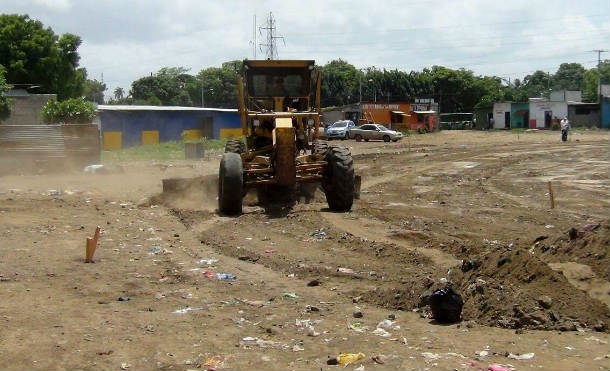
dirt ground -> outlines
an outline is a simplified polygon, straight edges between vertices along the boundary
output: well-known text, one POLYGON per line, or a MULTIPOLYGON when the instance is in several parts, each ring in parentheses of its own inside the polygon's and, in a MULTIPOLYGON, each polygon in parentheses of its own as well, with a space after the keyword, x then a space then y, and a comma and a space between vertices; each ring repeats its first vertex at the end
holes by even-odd
POLYGON ((311 203, 300 203, 289 209, 261 207, 253 196, 247 196, 243 215, 233 218, 216 215, 215 175, 219 158, 202 161, 140 162, 111 167, 106 174, 75 173, 0 177, 0 369, 291 369, 433 369, 486 370, 491 363, 517 369, 610 369, 609 349, 610 293, 609 209, 610 200, 608 131, 574 131, 568 143, 560 143, 557 132, 444 132, 410 137, 398 143, 338 143, 351 147, 358 175, 362 174, 362 194, 350 213, 329 213, 321 191, 311 203), (432 290, 450 284, 464 299, 463 322, 445 326, 432 319, 425 301, 432 290), (201 177, 191 189, 162 195, 161 179, 201 177), (99 225, 102 229, 94 264, 83 264, 85 239, 99 225), (361 351, 365 358, 346 367, 327 365, 327 358, 361 351), (553 184, 556 208, 550 209, 548 181, 553 184), (237 279, 217 279, 216 273, 232 273, 237 279))

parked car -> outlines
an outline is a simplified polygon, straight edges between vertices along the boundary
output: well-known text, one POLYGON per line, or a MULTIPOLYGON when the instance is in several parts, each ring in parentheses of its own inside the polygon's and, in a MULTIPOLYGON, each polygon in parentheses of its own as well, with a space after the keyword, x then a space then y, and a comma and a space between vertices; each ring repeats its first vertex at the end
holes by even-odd
POLYGON ((401 132, 390 130, 384 126, 380 124, 366 124, 349 130, 349 137, 355 139, 356 141, 360 141, 364 139, 365 141, 374 140, 382 140, 386 142, 394 141, 395 142, 402 139, 403 135, 401 132))
POLYGON ((343 140, 345 139, 349 139, 349 130, 356 127, 353 121, 349 120, 342 120, 336 122, 327 128, 325 130, 325 135, 328 140, 339 139, 343 140))

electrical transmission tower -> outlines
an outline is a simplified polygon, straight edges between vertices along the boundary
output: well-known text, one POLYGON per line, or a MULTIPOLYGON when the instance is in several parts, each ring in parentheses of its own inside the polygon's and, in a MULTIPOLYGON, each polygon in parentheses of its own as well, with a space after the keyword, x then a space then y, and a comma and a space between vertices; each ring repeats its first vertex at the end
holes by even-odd
POLYGON ((263 34, 261 33, 264 29, 266 33, 266 43, 259 44, 262 52, 264 51, 266 59, 277 59, 278 55, 276 40, 281 39, 285 46, 284 36, 275 36, 276 29, 275 22, 271 11, 264 26, 259 27, 259 33, 263 34))

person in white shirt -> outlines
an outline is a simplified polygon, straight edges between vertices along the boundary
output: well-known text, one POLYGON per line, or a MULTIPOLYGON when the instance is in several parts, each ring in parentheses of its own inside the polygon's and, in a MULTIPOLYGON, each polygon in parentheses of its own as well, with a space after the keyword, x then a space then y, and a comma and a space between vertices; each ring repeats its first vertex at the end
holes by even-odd
POLYGON ((565 116, 560 122, 561 131, 562 135, 562 141, 565 142, 567 141, 568 133, 569 130, 571 126, 567 116, 565 116))

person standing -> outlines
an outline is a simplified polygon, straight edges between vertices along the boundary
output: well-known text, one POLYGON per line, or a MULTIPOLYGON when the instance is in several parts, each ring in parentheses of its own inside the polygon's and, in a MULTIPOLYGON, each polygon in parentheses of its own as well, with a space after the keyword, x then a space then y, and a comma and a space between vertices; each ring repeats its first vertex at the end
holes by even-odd
POLYGON ((570 123, 566 115, 564 117, 560 122, 561 131, 562 135, 562 141, 565 142, 567 141, 568 136, 568 132, 570 128, 570 123))

